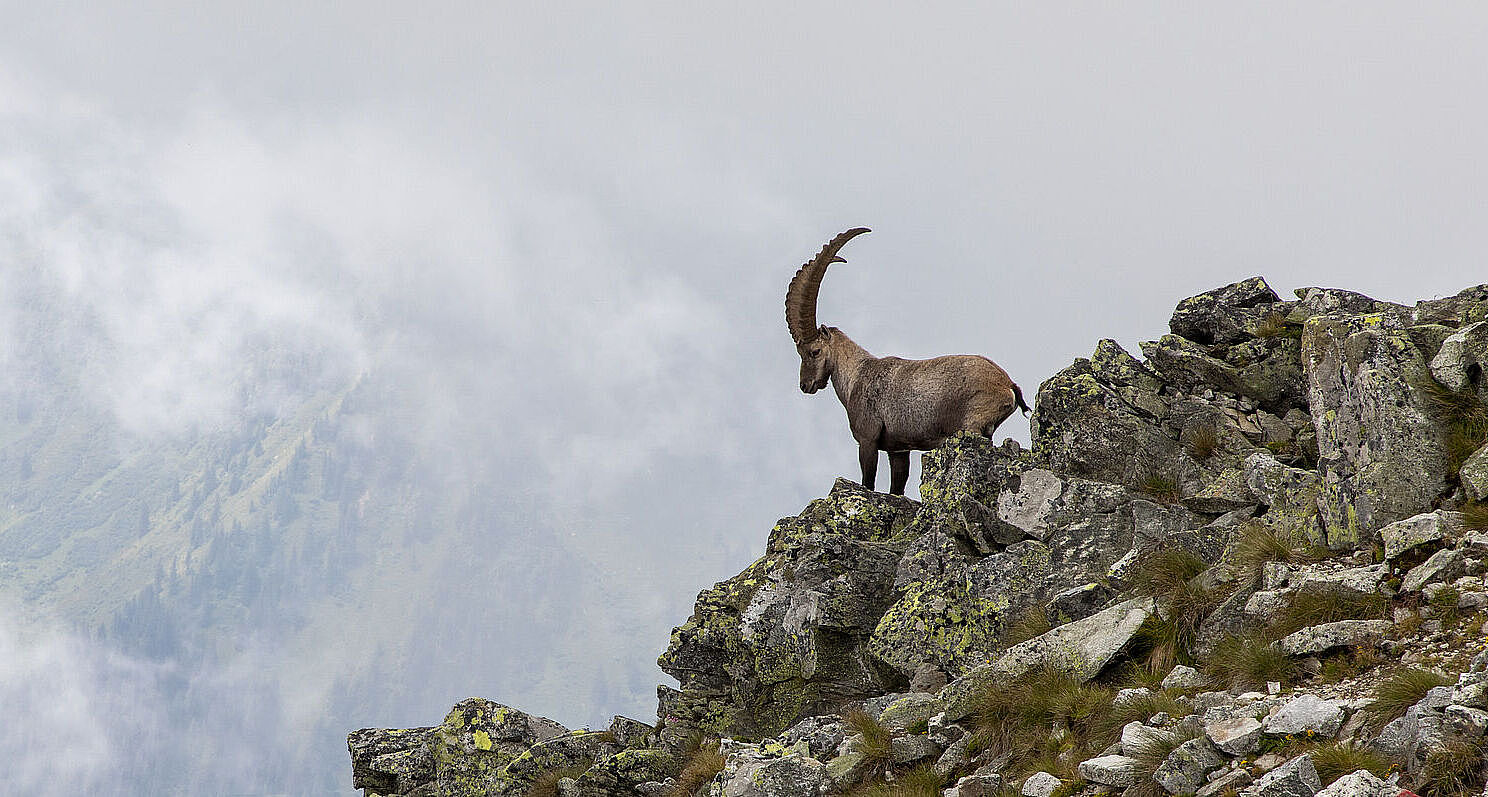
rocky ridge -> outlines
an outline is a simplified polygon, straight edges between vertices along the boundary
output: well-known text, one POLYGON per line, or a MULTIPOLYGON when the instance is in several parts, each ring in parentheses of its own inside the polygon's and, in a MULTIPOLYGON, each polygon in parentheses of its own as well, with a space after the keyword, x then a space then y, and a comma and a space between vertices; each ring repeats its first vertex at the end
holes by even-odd
POLYGON ((1140 360, 1109 340, 1041 385, 1034 405, 1032 451, 963 435, 924 455, 920 502, 868 491, 847 480, 771 530, 763 557, 705 592, 658 662, 680 687, 661 686, 655 724, 617 717, 606 731, 576 730, 479 698, 459 703, 439 727, 359 730, 349 736, 354 785, 369 795, 809 795, 813 794, 1094 795, 1395 796, 1404 788, 1432 797, 1484 792, 1488 722, 1488 660, 1482 628, 1488 601, 1488 420, 1488 284, 1407 307, 1336 289, 1306 288, 1284 302, 1258 277, 1179 302, 1163 338, 1143 345, 1140 360))

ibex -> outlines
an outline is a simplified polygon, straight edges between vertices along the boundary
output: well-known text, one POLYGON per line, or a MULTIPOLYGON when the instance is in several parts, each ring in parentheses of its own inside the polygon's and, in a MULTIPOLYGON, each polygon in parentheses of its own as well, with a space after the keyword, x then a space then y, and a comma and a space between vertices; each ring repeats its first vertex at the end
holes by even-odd
POLYGON ((1002 368, 983 355, 952 355, 923 360, 908 360, 895 357, 876 358, 835 327, 816 326, 817 294, 828 265, 846 261, 837 254, 845 243, 869 229, 853 228, 835 237, 809 262, 802 266, 790 283, 786 298, 786 320, 801 359, 800 390, 811 395, 831 382, 847 414, 851 431, 858 444, 863 486, 874 489, 879 450, 887 451, 891 469, 890 493, 902 495, 908 478, 910 450, 931 450, 956 432, 967 431, 990 435, 1017 408, 1029 412, 1019 388, 1002 368))

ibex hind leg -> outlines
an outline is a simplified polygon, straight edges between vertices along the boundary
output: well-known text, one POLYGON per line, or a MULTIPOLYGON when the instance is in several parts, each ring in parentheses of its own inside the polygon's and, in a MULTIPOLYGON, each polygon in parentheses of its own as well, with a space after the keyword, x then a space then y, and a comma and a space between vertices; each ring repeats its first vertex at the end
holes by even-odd
POLYGON ((860 443, 859 455, 863 486, 870 490, 874 489, 878 459, 878 449, 876 443, 860 443))
POLYGON ((891 472, 891 479, 890 494, 897 495, 904 495, 909 472, 910 456, 910 451, 897 451, 888 453, 891 472))

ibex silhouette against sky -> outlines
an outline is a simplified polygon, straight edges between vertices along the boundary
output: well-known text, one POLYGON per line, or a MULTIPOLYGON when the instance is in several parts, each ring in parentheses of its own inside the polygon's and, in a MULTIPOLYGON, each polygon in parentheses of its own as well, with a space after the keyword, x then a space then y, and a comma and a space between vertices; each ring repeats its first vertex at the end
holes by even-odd
POLYGON ((801 359, 800 388, 806 394, 816 393, 830 381, 846 411, 851 431, 858 444, 863 486, 874 489, 879 450, 888 452, 891 471, 890 493, 902 495, 908 478, 910 450, 931 450, 956 432, 969 431, 990 435, 1016 408, 1028 411, 1020 389, 1000 366, 980 355, 952 355, 923 360, 908 360, 896 357, 876 358, 835 327, 817 326, 816 307, 819 288, 829 264, 846 261, 837 255, 842 246, 868 228, 853 228, 828 241, 815 258, 801 267, 790 283, 786 298, 786 320, 801 359))

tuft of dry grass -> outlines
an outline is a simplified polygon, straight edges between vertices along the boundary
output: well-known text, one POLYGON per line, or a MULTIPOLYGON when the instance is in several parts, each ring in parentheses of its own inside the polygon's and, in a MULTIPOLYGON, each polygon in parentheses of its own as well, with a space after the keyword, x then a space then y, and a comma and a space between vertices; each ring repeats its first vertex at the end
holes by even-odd
POLYGON ((1167 504, 1177 503, 1182 497, 1180 487, 1176 479, 1166 474, 1155 472, 1149 472, 1140 478, 1137 485, 1138 490, 1157 501, 1167 504))
POLYGON ((1483 405, 1472 386, 1460 391, 1453 391, 1427 374, 1413 383, 1423 398, 1427 408, 1443 428, 1443 438, 1450 473, 1455 477, 1462 463, 1488 441, 1488 408, 1483 405))
POLYGON ((1270 632, 1277 639, 1298 630, 1325 623, 1355 619, 1386 619, 1389 611, 1389 601, 1382 595, 1361 595, 1357 593, 1341 592, 1300 592, 1294 595, 1290 603, 1274 620, 1270 632))
POLYGON ((586 761, 561 769, 545 771, 538 776, 529 787, 526 793, 526 797, 557 797, 559 790, 559 781, 566 778, 577 778, 590 769, 593 761, 586 761))
POLYGON ((870 783, 849 792, 852 797, 940 797, 945 780, 937 773, 932 765, 924 765, 899 775, 893 782, 878 781, 870 783))
POLYGON ((1250 522, 1240 528, 1232 549, 1232 561, 1246 572, 1255 576, 1266 562, 1281 562, 1296 563, 1306 561, 1307 557, 1298 535, 1288 530, 1274 528, 1261 522, 1250 522))
POLYGON ((1473 502, 1462 507, 1463 520, 1465 529, 1472 531, 1481 531, 1488 530, 1488 504, 1473 502))
POLYGON ((1148 651, 1148 667, 1154 670, 1169 670, 1173 664, 1192 660, 1191 653, 1201 624, 1225 597, 1220 591, 1200 585, 1198 577, 1208 566, 1200 557, 1187 549, 1175 547, 1159 551, 1147 559, 1133 580, 1133 587, 1138 593, 1154 598, 1163 606, 1164 616, 1149 618, 1138 631, 1138 644, 1148 651))
POLYGON ((705 740, 700 739, 676 777, 676 782, 669 793, 669 797, 692 797, 702 787, 713 780, 716 775, 723 770, 726 763, 726 756, 721 752, 719 741, 715 739, 705 740))
POLYGON ((1405 667, 1387 676, 1376 688, 1375 701, 1366 709, 1370 713, 1373 726, 1382 726, 1404 715, 1406 711, 1426 696, 1432 688, 1454 684, 1456 679, 1428 670, 1405 667))
POLYGON ((1048 619, 1046 606, 1040 604, 1026 610, 1007 626, 1002 635, 1001 644, 1005 647, 1011 647, 1039 636, 1051 630, 1052 626, 1048 619))
POLYGON ((1297 324, 1289 323, 1283 315, 1277 312, 1271 312, 1257 323, 1253 331, 1256 337, 1263 338, 1288 337, 1300 337, 1302 333, 1302 326, 1297 324))
POLYGON ((1208 460, 1219 447, 1219 436, 1213 424, 1200 423, 1191 426, 1184 430, 1183 437, 1189 452, 1195 460, 1202 462, 1208 460))
POLYGON ((868 762, 875 764, 881 764, 888 761, 892 754, 892 733, 877 719, 863 711, 854 709, 843 715, 844 723, 854 732, 862 736, 861 750, 868 762))
POLYGON ((1042 769, 1067 780, 1075 779, 1075 766, 1109 744, 1108 719, 1113 694, 1099 685, 1083 683, 1058 671, 1036 671, 1020 678, 991 687, 978 696, 975 709, 976 732, 985 742, 984 748, 1010 757, 1005 772, 1026 775, 1042 769))
POLYGON ((1460 738, 1445 742, 1442 748, 1432 751, 1427 757, 1418 776, 1417 792, 1423 797, 1465 797, 1481 793, 1488 781, 1488 763, 1484 759, 1485 751, 1478 745, 1460 738))

